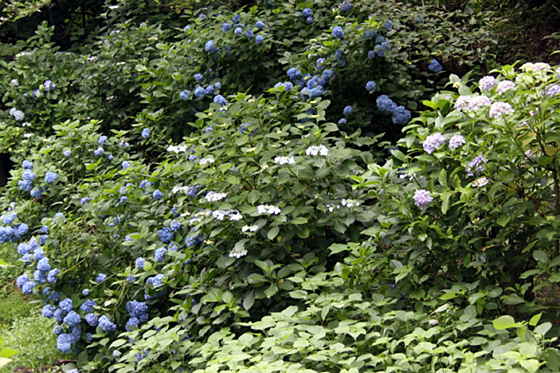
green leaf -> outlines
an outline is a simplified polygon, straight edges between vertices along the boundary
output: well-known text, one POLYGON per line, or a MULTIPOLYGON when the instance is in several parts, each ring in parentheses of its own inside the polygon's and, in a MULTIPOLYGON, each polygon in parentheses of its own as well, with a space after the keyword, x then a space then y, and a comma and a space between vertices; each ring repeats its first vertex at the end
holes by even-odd
POLYGON ((550 322, 546 322, 536 327, 534 330, 535 333, 538 334, 544 335, 551 329, 552 325, 550 322))
POLYGON ((267 238, 270 240, 273 240, 278 234, 280 230, 278 226, 274 226, 269 230, 267 234, 267 238))
POLYGON ((538 261, 542 263, 544 263, 548 262, 548 255, 543 251, 541 250, 537 250, 533 252, 533 258, 538 261))
POLYGON ((502 330, 519 326, 520 325, 515 322, 514 318, 508 315, 503 315, 493 321, 493 325, 495 329, 500 330, 502 330))
POLYGON ((248 311, 249 310, 251 309, 254 304, 255 300, 255 295, 253 290, 251 290, 247 292, 243 300, 243 308, 248 311))
POLYGON ((444 294, 438 299, 444 300, 447 300, 456 298, 458 294, 455 292, 448 292, 444 294))
POLYGON ((542 315, 542 313, 538 313, 540 314, 535 315, 530 319, 529 324, 531 326, 536 326, 538 323, 542 315))
POLYGON ((502 215, 497 219, 496 223, 502 227, 505 227, 511 219, 511 216, 509 215, 502 215))
POLYGON ((536 372, 538 369, 540 365, 538 360, 532 359, 528 359, 530 360, 522 360, 519 362, 521 366, 531 373, 536 372))
POLYGON ((0 357, 9 358, 17 354, 18 354, 19 351, 8 347, 3 347, 5 348, 0 349, 0 357))

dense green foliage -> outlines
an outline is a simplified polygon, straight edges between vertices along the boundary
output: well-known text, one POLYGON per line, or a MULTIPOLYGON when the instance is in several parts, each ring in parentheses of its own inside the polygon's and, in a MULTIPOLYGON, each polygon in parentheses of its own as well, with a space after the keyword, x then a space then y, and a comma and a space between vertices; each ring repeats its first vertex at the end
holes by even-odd
MULTIPOLYGON (((5 78, 0 84, 3 103, 0 149, 9 153, 15 165, 0 199, 2 252, 10 250, 8 272, 23 292, 44 303, 43 315, 56 321, 57 348, 76 357, 80 369, 102 371, 299 371, 304 372, 423 371, 558 371, 560 355, 555 346, 557 305, 546 298, 557 293, 559 256, 557 217, 560 213, 558 130, 560 116, 559 71, 545 64, 508 65, 474 85, 468 78, 485 72, 492 42, 484 28, 485 12, 477 19, 468 13, 396 2, 269 1, 250 8, 173 6, 176 15, 160 14, 151 2, 138 0, 106 7, 105 25, 80 46, 62 53, 52 40, 53 28, 43 23, 32 38, 17 44, 14 60, 0 62, 5 78)), ((18 326, 38 329, 33 318, 18 326)))

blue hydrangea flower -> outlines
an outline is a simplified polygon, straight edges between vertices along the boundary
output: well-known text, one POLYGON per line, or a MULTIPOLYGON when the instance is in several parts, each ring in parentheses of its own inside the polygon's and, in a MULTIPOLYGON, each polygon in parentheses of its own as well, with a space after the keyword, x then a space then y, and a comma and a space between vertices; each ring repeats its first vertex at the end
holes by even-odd
POLYGON ((235 25, 236 24, 240 23, 241 19, 240 21, 240 15, 238 14, 234 14, 236 15, 232 16, 232 21, 235 25))
POLYGON ((28 228, 27 224, 23 223, 21 223, 13 228, 13 233, 16 239, 20 239, 21 238, 27 233, 29 228, 28 228))
POLYGON ((347 106, 343 109, 343 114, 346 116, 348 116, 352 114, 352 106, 349 105, 347 106))
POLYGON ((89 289, 85 289, 82 291, 82 295, 87 296, 90 294, 90 290, 89 289))
POLYGON ((47 318, 53 318, 54 316, 54 312, 56 308, 52 305, 48 304, 44 306, 41 313, 43 314, 41 315, 47 318))
POLYGON ((20 190, 25 191, 29 191, 33 188, 32 181, 23 179, 18 181, 18 186, 20 190))
POLYGON ((262 44, 263 42, 263 36, 261 35, 257 35, 255 38, 255 42, 258 44, 262 44))
POLYGON ((398 106, 393 113, 392 118, 393 123, 399 125, 404 125, 408 123, 410 121, 411 117, 411 113, 403 106, 398 106))
POLYGON ((339 39, 342 39, 344 36, 344 32, 341 26, 336 26, 333 28, 332 35, 335 37, 339 39))
POLYGON ((341 3, 339 7, 342 12, 348 12, 351 8, 352 10, 353 5, 348 1, 343 1, 345 2, 341 3))
POLYGON ((396 110, 397 106, 387 95, 380 95, 376 100, 376 102, 377 106, 381 113, 386 114, 392 114, 396 110))
POLYGON ((94 151, 94 156, 97 157, 101 157, 104 153, 104 149, 101 147, 100 147, 95 150, 94 151))
POLYGON ((304 17, 308 17, 312 16, 312 10, 309 8, 305 8, 302 13, 304 17))
POLYGON ((390 20, 389 20, 385 22, 383 26, 386 30, 388 30, 392 29, 393 25, 392 21, 390 20))
POLYGON ((150 132, 149 128, 145 128, 143 129, 141 134, 142 138, 146 138, 145 139, 149 137, 150 133, 150 132))
POLYGON ((290 68, 287 72, 288 76, 293 80, 300 78, 302 75, 300 71, 296 68, 290 68))
POLYGON ((81 319, 79 315, 74 311, 70 311, 63 320, 67 325, 71 327, 76 325, 80 323, 81 319))
POLYGON ((140 320, 142 320, 148 312, 148 307, 146 303, 144 302, 140 302, 133 300, 128 302, 127 303, 126 307, 128 314, 129 312, 130 317, 136 318, 140 320))
POLYGON ((90 299, 87 299, 80 305, 79 309, 87 313, 91 313, 93 311, 93 307, 97 306, 96 302, 95 301, 90 299))
POLYGON ((255 25, 258 29, 262 29, 266 26, 265 25, 262 21, 258 20, 255 24, 255 25))
POLYGON ((18 288, 22 289, 23 286, 26 282, 31 281, 29 277, 26 275, 20 275, 16 280, 16 284, 18 288))
POLYGON ((49 272, 47 276, 47 281, 52 284, 56 283, 58 274, 60 273, 60 270, 56 268, 49 271, 49 272))
POLYGON ((194 76, 195 80, 197 81, 201 81, 203 78, 203 74, 199 73, 195 73, 194 76))
POLYGON ((442 71, 442 65, 435 59, 434 58, 428 67, 428 70, 433 72, 437 74, 438 73, 442 71))
POLYGON ((313 18, 314 17, 310 16, 306 18, 306 23, 311 24, 313 22, 313 18))
POLYGON ((68 353, 71 351, 73 338, 70 334, 60 334, 57 339, 57 349, 63 353, 68 353))
POLYGON ((40 271, 46 272, 50 271, 51 268, 49 263, 49 259, 45 257, 38 261, 36 268, 40 271))
POLYGON ((113 155, 109 154, 106 156, 106 158, 107 160, 112 161, 113 159, 113 155))
POLYGON ((85 315, 85 319, 88 324, 93 327, 97 326, 99 321, 99 316, 92 313, 89 313, 85 315))
POLYGON ((73 308, 73 301, 69 298, 67 298, 59 302, 59 307, 62 311, 66 312, 70 312, 73 308))
POLYGON ((33 277, 38 283, 42 284, 46 282, 46 273, 38 270, 36 270, 33 277))
POLYGON ((162 247, 160 248, 159 248, 155 251, 154 258, 155 262, 161 263, 163 260, 166 252, 167 252, 166 248, 162 247))
POLYGON ((43 86, 46 92, 48 92, 54 90, 56 86, 51 80, 46 80, 43 84, 43 86))
POLYGON ((71 153, 71 151, 69 150, 65 150, 63 153, 64 156, 66 157, 70 157, 71 153))
POLYGON ((205 89, 205 93, 206 95, 210 95, 213 94, 214 90, 214 86, 212 85, 208 85, 205 89))
POLYGON ((219 95, 216 95, 213 100, 214 103, 217 103, 223 106, 227 105, 227 101, 226 100, 223 96, 219 95))
POLYGON ((23 285, 21 289, 24 294, 31 294, 33 289, 37 284, 37 283, 33 281, 29 281, 24 284, 23 285))
POLYGON ((252 30, 248 29, 246 33, 247 37, 252 38, 254 37, 254 34, 252 30))
POLYGON ((100 283, 106 280, 107 276, 106 274, 100 273, 95 277, 95 282, 100 283))
POLYGON ((43 190, 38 187, 34 187, 30 192, 31 197, 37 199, 41 198, 43 194, 43 190))
POLYGON ((58 221, 60 221, 65 222, 66 220, 63 213, 61 212, 59 212, 54 215, 53 220, 57 222, 58 221))
POLYGON ((55 173, 50 171, 48 171, 45 176, 45 182, 51 184, 49 183, 53 183, 57 178, 59 176, 55 173))
POLYGON ((241 35, 243 30, 242 29, 241 27, 236 27, 234 31, 235 35, 241 35))
POLYGON ((190 91, 188 90, 184 90, 180 92, 180 99, 183 100, 187 100, 190 93, 190 91))
POLYGON ((174 231, 178 230, 180 228, 181 224, 178 222, 174 220, 172 222, 171 220, 170 227, 172 231, 174 231))
POLYGON ((338 122, 338 124, 345 124, 347 123, 347 119, 343 118, 341 118, 338 122))
POLYGON ((99 145, 103 146, 107 139, 107 136, 103 135, 99 137, 98 142, 99 145))
POLYGON ((152 195, 153 198, 157 200, 159 200, 163 198, 163 194, 158 190, 155 190, 152 195))
POLYGON ((205 51, 210 52, 215 52, 216 48, 213 40, 210 40, 206 42, 205 47, 205 51))
POLYGON ((135 266, 140 269, 144 269, 144 265, 146 261, 144 258, 140 257, 135 260, 135 266))
POLYGON ((224 32, 227 32, 231 30, 232 27, 231 24, 227 23, 223 23, 222 28, 221 26, 221 30, 224 32))
POLYGON ((24 160, 21 165, 23 169, 31 169, 33 167, 33 163, 27 160, 24 160))
POLYGON ((22 174, 22 178, 25 180, 33 181, 35 178, 35 173, 28 169, 26 169, 22 174))
POLYGON ((158 274, 158 275, 151 277, 147 278, 146 280, 146 284, 150 284, 151 286, 155 288, 160 286, 163 285, 163 281, 164 275, 162 274, 158 274))
POLYGON ((139 325, 139 319, 134 317, 131 317, 127 322, 125 326, 125 327, 127 331, 131 331, 138 327, 139 325))
POLYGON ((205 96, 206 92, 206 90, 205 89, 201 87, 197 87, 194 91, 194 95, 199 98, 203 98, 205 96))
POLYGON ((424 209, 430 205, 433 200, 433 197, 431 197, 429 192, 426 190, 421 189, 416 191, 413 197, 416 206, 421 209, 424 209))
POLYGON ((171 241, 173 237, 173 234, 170 228, 166 227, 164 227, 157 232, 160 239, 163 243, 167 243, 171 241))
POLYGON ((376 87, 376 83, 373 81, 368 81, 366 84, 366 89, 371 93, 375 91, 376 87))
POLYGON ((368 59, 373 59, 375 56, 375 52, 373 50, 369 50, 371 51, 368 51, 368 59))
POLYGON ((122 169, 126 169, 129 168, 130 165, 128 161, 123 161, 121 164, 122 169))
POLYGON ((110 319, 105 315, 104 315, 99 318, 99 326, 102 331, 107 332, 112 332, 116 330, 116 325, 110 321, 110 319))
POLYGON ((2 217, 3 222, 7 225, 12 223, 17 217, 17 213, 10 213, 12 214, 7 214, 2 217))

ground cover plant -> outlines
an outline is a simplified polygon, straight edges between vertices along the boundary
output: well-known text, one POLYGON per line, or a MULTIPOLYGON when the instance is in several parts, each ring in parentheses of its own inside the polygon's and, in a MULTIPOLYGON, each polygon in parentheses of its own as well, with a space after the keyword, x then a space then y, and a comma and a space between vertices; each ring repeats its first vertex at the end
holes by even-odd
POLYGON ((463 12, 395 2, 269 1, 246 7, 168 3, 175 16, 158 13, 152 1, 106 3, 106 25, 73 49, 61 52, 52 40, 54 27, 41 23, 34 36, 17 44, 14 60, 0 62, 6 78, 0 84, 3 99, 1 148, 14 162, 0 200, 0 242, 18 291, 41 304, 42 319, 14 320, 15 328, 54 326, 44 355, 75 359, 80 371, 300 371, 304 372, 417 371, 558 371, 560 364, 557 339, 558 223, 560 192, 557 128, 560 115, 559 69, 542 62, 486 70, 492 44, 483 23, 463 12), (444 44, 437 35, 450 35, 444 44))

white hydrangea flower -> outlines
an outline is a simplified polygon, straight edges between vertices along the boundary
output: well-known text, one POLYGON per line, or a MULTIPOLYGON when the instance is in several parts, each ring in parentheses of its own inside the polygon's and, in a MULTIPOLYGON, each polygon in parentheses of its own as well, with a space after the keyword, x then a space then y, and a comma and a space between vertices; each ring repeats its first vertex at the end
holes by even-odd
POLYGON ((211 191, 206 194, 205 199, 209 202, 216 202, 221 200, 227 197, 227 194, 225 193, 218 193, 211 191))
POLYGON ((341 206, 337 204, 326 204, 327 209, 328 207, 329 212, 333 212, 336 209, 340 209, 341 206))
POLYGON ((276 206, 270 205, 259 205, 257 208, 257 212, 260 214, 267 214, 271 215, 273 214, 277 215, 280 214, 281 210, 281 209, 276 206))
POLYGON ((229 254, 229 257, 234 257, 239 259, 240 258, 247 255, 248 251, 246 249, 236 250, 235 248, 231 250, 229 254))
POLYGON ((277 164, 283 165, 288 164, 293 165, 297 162, 295 162, 295 158, 294 156, 288 157, 282 156, 278 156, 274 158, 274 162, 277 164))
POLYGON ((492 90, 498 83, 497 79, 495 77, 491 76, 486 76, 479 80, 479 86, 481 90, 486 90, 484 91, 492 90))
POLYGON ((200 160, 200 165, 202 165, 211 164, 215 162, 215 159, 211 156, 204 158, 200 160))
POLYGON ((227 214, 227 211, 221 210, 216 210, 212 212, 212 216, 216 219, 222 221, 227 214))
POLYGON ((343 199, 341 202, 342 205, 347 207, 350 208, 355 206, 359 206, 360 204, 360 202, 356 200, 352 199, 343 199))
POLYGON ((186 152, 187 150, 187 149, 186 145, 180 145, 176 146, 172 145, 169 145, 167 149, 168 152, 176 152, 174 153, 186 152))
POLYGON ((251 232, 256 232, 258 230, 258 226, 256 225, 246 225, 242 227, 242 232, 245 233, 248 231, 251 232))
POLYGON ((229 210, 228 212, 228 216, 231 221, 238 221, 242 219, 243 217, 238 210, 229 210))
POLYGON ((487 185, 489 182, 487 178, 486 177, 482 177, 482 178, 477 179, 472 183, 473 187, 481 187, 487 185))
POLYGON ((19 86, 19 83, 17 79, 11 79, 10 84, 12 86, 19 86))
POLYGON ((538 71, 547 70, 551 68, 549 64, 545 63, 525 63, 519 68, 523 71, 528 72, 533 72, 538 71))
POLYGON ((306 151, 306 155, 310 155, 315 156, 319 155, 323 156, 327 156, 329 152, 329 150, 323 145, 316 146, 314 145, 309 147, 308 147, 306 151))

